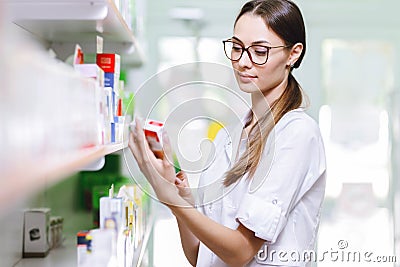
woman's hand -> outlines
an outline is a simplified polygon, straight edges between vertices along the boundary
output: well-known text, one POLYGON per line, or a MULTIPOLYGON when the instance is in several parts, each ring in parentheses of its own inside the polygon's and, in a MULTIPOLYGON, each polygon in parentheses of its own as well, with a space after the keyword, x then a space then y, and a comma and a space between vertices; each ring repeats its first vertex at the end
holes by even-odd
POLYGON ((188 205, 179 194, 178 188, 175 184, 176 180, 175 170, 172 163, 173 161, 171 145, 168 137, 164 131, 163 134, 163 144, 164 154, 163 159, 158 159, 151 150, 145 137, 142 125, 139 119, 135 118, 136 125, 130 135, 129 143, 129 147, 135 158, 141 171, 152 186, 159 200, 165 204, 178 205, 188 205))
POLYGON ((177 186, 178 190, 180 196, 189 203, 191 207, 194 207, 195 203, 195 201, 193 197, 192 192, 189 185, 186 173, 183 171, 181 171, 176 174, 175 185, 177 186))

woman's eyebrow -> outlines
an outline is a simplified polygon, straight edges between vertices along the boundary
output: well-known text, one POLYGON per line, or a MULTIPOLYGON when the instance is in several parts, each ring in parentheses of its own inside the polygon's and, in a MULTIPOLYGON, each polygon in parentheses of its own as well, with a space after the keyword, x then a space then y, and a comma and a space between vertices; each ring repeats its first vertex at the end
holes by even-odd
POLYGON ((238 38, 234 36, 231 38, 231 39, 235 40, 241 43, 242 44, 244 43, 238 38))
POLYGON ((268 43, 266 44, 271 44, 269 41, 265 40, 260 40, 258 41, 252 42, 252 44, 263 44, 268 43))
MULTIPOLYGON (((251 43, 252 45, 257 44, 263 44, 267 43, 268 44, 272 44, 266 40, 257 40, 259 41, 255 41, 251 43)), ((242 44, 244 43, 238 38, 234 36, 233 35, 232 39, 237 41, 241 43, 242 44)))

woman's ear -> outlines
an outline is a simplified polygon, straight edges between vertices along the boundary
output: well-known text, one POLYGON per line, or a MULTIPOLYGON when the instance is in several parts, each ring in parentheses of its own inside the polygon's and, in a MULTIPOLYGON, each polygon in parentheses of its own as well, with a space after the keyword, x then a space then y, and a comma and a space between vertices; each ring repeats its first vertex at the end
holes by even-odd
POLYGON ((303 50, 303 44, 301 43, 296 43, 291 49, 288 60, 287 65, 288 66, 293 67, 294 65, 301 55, 303 50))

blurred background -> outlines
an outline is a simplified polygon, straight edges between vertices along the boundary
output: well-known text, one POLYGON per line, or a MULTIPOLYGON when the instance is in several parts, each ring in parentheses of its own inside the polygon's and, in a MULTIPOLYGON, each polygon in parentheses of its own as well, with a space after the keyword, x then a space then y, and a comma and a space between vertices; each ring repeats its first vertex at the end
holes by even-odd
MULTIPOLYGON (((400 266, 400 170, 398 166, 400 159, 400 70, 396 63, 400 61, 400 18, 397 13, 400 3, 396 0, 296 0, 304 16, 307 34, 307 51, 301 67, 293 72, 309 97, 311 104, 308 112, 319 124, 324 139, 327 156, 328 171, 326 192, 317 244, 319 253, 341 251, 339 241, 347 241, 347 251, 371 252, 375 256, 385 256, 385 262, 368 262, 369 266, 400 266), (397 264, 392 260, 397 256, 397 264)), ((21 178, 6 175, 12 165, 20 173, 29 172, 32 157, 48 148, 53 135, 64 136, 56 145, 57 149, 48 154, 53 158, 77 143, 69 136, 90 132, 92 116, 81 119, 87 127, 73 131, 59 124, 59 118, 70 117, 69 105, 65 101, 65 92, 74 86, 64 74, 64 69, 70 62, 73 49, 66 50, 62 48, 68 40, 48 41, 55 33, 47 29, 43 35, 39 34, 48 24, 29 24, 36 19, 35 10, 16 1, 0 2, 0 49, 3 60, 0 64, 0 75, 3 85, 0 89, 0 121, 6 122, 0 128, 0 172, 3 192, 13 189, 1 199, 4 204, 10 196, 13 200, 3 205, 0 217, 0 233, 4 236, 0 251, 0 266, 33 266, 21 260, 22 228, 22 209, 45 205, 65 218, 65 231, 73 235, 79 230, 91 227, 92 214, 82 201, 83 180, 91 176, 130 176, 124 161, 124 153, 118 152, 106 155, 106 167, 96 172, 74 171, 50 181, 45 178, 43 183, 25 192, 26 182, 21 178), (64 105, 58 113, 52 115, 39 107, 40 103, 48 105, 64 105), (52 122, 54 132, 45 132, 41 126, 44 117, 52 122), (55 84, 67 87, 58 93, 55 84), (40 139, 40 146, 31 145, 40 139)), ((245 1, 233 0, 172 0, 168 1, 136 0, 132 18, 132 30, 135 40, 133 52, 122 49, 121 59, 126 91, 144 94, 137 105, 149 105, 173 82, 166 76, 153 82, 154 76, 178 65, 200 61, 230 65, 223 52, 222 40, 231 37, 236 15, 245 1)), ((162 206, 154 203, 155 219, 142 266, 190 266, 181 251, 175 218, 162 206)), ((191 135, 208 136, 210 124, 196 125, 181 145, 195 157, 198 148, 191 145, 191 135)), ((365 263, 325 260, 314 264, 314 266, 365 266, 365 263)), ((186 68, 182 76, 198 78, 202 69, 186 68)), ((84 35, 86 30, 78 25, 85 17, 78 12, 74 31, 84 35)), ((165 108, 154 111, 154 119, 163 119, 165 108)), ((72 114, 81 112, 79 104, 72 107, 72 114)), ((107 46, 107 34, 104 38, 105 51, 114 49, 107 46)), ((82 47, 88 51, 94 50, 84 41, 82 47)), ((172 106, 179 98, 168 99, 172 106)), ((49 266, 61 266, 57 260, 49 266)), ((72 4, 78 1, 55 1, 72 4)), ((228 105, 233 103, 228 99, 222 99, 228 105)), ((58 18, 47 18, 53 22, 58 18)), ((95 3, 111 1, 90 1, 95 3)))

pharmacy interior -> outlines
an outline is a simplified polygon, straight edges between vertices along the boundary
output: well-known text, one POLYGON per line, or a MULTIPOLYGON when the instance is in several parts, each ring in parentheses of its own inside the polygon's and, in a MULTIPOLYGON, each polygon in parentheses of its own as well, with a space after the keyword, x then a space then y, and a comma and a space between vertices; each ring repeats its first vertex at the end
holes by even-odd
MULTIPOLYGON (((239 92, 235 95, 223 88, 236 86, 229 60, 225 57, 221 41, 231 36, 235 16, 245 0, 205 1, 103 0, 0 0, 0 75, 2 83, 0 90, 0 232, 0 266, 190 266, 181 251, 175 217, 157 201, 128 148, 129 131, 135 115, 148 119, 148 134, 157 145, 160 122, 166 126, 176 152, 174 167, 198 170, 205 161, 205 153, 210 151, 215 134, 229 122, 233 111, 245 112, 249 99, 239 92)), ((294 73, 312 102, 307 112, 317 121, 324 139, 328 169, 326 193, 317 243, 318 256, 328 252, 345 250, 380 259, 379 266, 399 266, 400 260, 400 188, 398 163, 400 159, 400 86, 399 74, 400 48, 399 18, 394 7, 400 7, 397 0, 365 1, 340 1, 296 0, 303 13, 307 30, 307 50, 302 67, 294 73)), ((314 266, 365 266, 359 262, 316 258, 314 266)), ((196 188, 200 172, 194 171, 188 174, 190 186, 196 188)))

